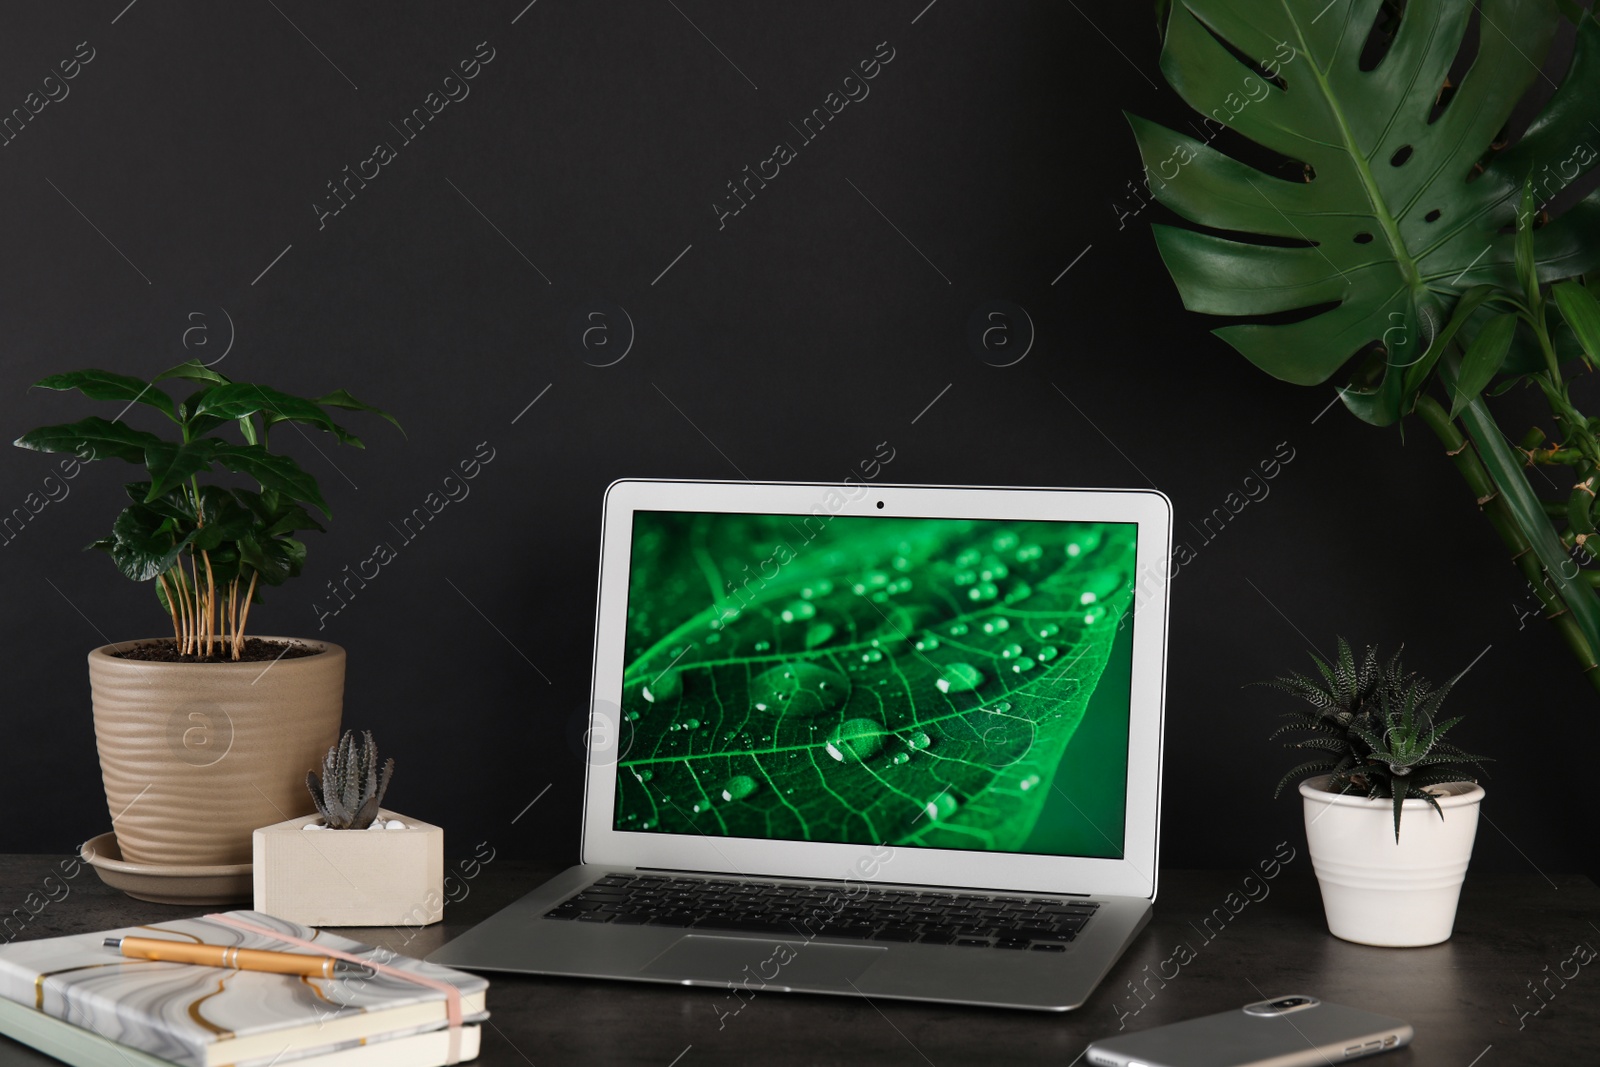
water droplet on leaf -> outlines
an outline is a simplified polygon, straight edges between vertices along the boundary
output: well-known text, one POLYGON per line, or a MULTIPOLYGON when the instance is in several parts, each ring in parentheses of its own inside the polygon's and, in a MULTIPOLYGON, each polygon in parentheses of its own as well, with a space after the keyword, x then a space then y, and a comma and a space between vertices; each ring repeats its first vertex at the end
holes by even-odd
POLYGON ((869 719, 859 718, 845 721, 831 734, 824 748, 830 757, 839 762, 862 762, 874 755, 882 748, 885 735, 884 727, 879 723, 869 719))
POLYGON ((817 611, 813 604, 805 600, 800 600, 787 605, 780 614, 782 621, 789 623, 814 617, 817 611))
POLYGON ((948 791, 939 794, 927 803, 924 810, 925 816, 931 821, 937 821, 948 818, 958 810, 960 804, 948 791))
POLYGON ((843 704, 848 694, 849 682, 839 673, 814 663, 798 662, 772 667, 751 681, 750 696, 754 707, 761 712, 781 709, 787 713, 806 715, 836 710, 843 704))
POLYGON ((971 691, 979 687, 986 679, 979 669, 969 664, 958 662, 947 666, 935 683, 937 688, 944 693, 971 691))
POLYGON ((805 645, 807 649, 814 649, 826 643, 835 634, 835 628, 831 623, 821 622, 813 625, 807 630, 805 638, 805 645))
POLYGON ((643 687, 642 692, 644 699, 651 703, 668 701, 677 697, 682 692, 682 684, 680 672, 670 669, 662 672, 643 687))

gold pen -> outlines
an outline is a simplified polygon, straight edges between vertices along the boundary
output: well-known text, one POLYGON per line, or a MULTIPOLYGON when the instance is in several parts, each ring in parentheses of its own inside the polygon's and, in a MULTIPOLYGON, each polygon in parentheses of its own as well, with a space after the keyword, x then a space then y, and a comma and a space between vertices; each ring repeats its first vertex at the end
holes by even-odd
POLYGON ((327 956, 213 945, 143 937, 109 937, 104 940, 105 947, 116 949, 125 957, 234 969, 324 978, 358 975, 369 976, 377 973, 368 967, 327 956))

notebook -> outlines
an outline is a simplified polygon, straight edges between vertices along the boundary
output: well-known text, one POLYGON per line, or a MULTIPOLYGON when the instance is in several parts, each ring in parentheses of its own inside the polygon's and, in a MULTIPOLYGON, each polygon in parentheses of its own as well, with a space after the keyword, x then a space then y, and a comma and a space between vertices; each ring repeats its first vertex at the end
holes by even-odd
MULTIPOLYGON (((90 1031, 8 1000, 0 999, 0 1033, 74 1067, 172 1067, 173 1062, 110 1040, 90 1031)), ((447 1030, 435 1030, 392 1039, 353 1040, 337 1050, 304 1056, 286 1054, 275 1063, 293 1063, 298 1067, 438 1067, 475 1058, 480 1050, 480 1026, 462 1026, 456 1061, 449 1058, 447 1030)), ((256 1061, 244 1067, 270 1067, 273 1061, 256 1061)))
POLYGON ((403 977, 406 973, 446 984, 458 991, 463 1021, 480 1023, 485 1017, 486 980, 257 912, 237 911, 220 916, 175 920, 143 926, 15 943, 0 948, 0 998, 81 1029, 100 1038, 187 1067, 287 1063, 361 1043, 405 1038, 447 1028, 447 994, 403 977), (351 954, 395 972, 319 979, 125 958, 104 946, 106 937, 162 937, 209 944, 288 951, 309 951, 282 940, 285 936, 351 954), (272 935, 239 929, 229 921, 246 923, 272 935))
POLYGON ((706 986, 699 1009, 723 1019, 759 988, 1063 1011, 1080 1006, 1150 917, 1156 886, 1166 611, 1172 566, 1170 503, 1157 492, 876 485, 624 480, 605 496, 580 862, 429 957, 462 968, 706 986))

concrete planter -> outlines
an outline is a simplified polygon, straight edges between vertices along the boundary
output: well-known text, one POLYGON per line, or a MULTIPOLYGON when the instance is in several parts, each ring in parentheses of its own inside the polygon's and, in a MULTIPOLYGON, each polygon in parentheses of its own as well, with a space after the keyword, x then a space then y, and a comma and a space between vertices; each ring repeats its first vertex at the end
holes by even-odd
POLYGON ((259 828, 253 832, 254 909, 277 917, 314 926, 358 926, 429 925, 443 919, 443 828, 382 810, 379 819, 399 819, 404 829, 308 830, 304 828, 321 820, 316 814, 259 828))
POLYGON ((1451 936, 1460 890, 1471 855, 1483 789, 1474 783, 1458 782, 1432 787, 1445 817, 1441 818, 1424 799, 1405 800, 1398 843, 1394 834, 1393 801, 1325 792, 1326 775, 1300 783, 1310 856, 1318 878, 1330 932, 1344 940, 1384 947, 1424 946, 1443 942, 1451 936))
POLYGON ((339 738, 346 653, 338 645, 271 637, 321 649, 320 654, 265 663, 163 663, 123 659, 111 654, 129 644, 95 648, 88 657, 96 737, 109 811, 122 859, 134 864, 165 866, 212 866, 250 862, 252 830, 265 824, 313 811, 303 778, 339 738))

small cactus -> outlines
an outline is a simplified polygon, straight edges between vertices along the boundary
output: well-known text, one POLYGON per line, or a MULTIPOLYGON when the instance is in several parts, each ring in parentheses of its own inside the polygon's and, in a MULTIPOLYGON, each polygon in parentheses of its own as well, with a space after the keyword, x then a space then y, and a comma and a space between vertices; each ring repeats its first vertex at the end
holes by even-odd
POLYGON ((378 767, 376 746, 370 731, 363 731, 364 742, 358 746, 353 731, 346 730, 338 744, 332 747, 323 758, 321 780, 314 770, 307 773, 306 783, 325 825, 331 829, 366 829, 375 821, 394 767, 394 761, 391 757, 378 767))

